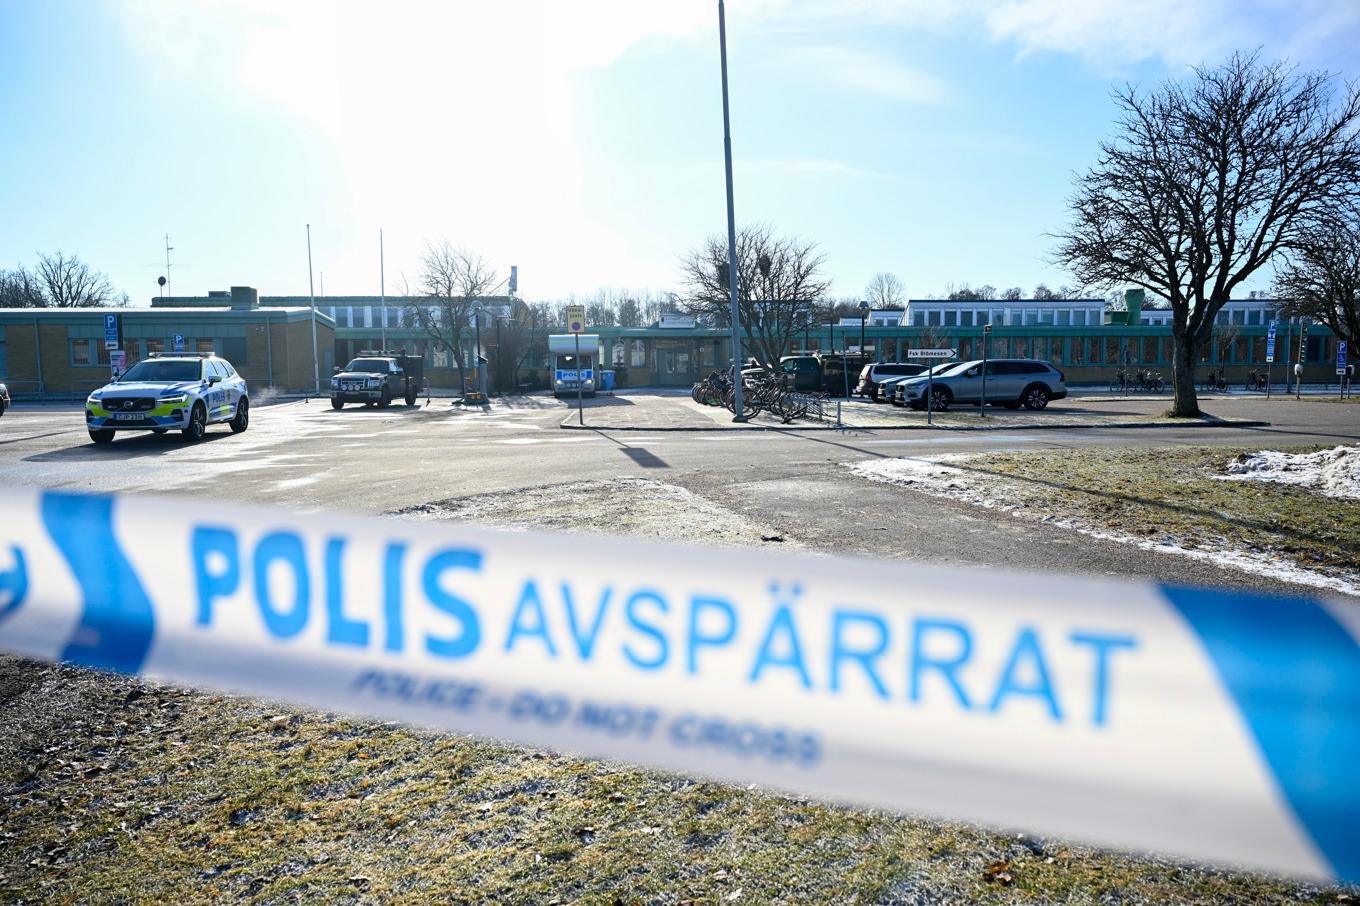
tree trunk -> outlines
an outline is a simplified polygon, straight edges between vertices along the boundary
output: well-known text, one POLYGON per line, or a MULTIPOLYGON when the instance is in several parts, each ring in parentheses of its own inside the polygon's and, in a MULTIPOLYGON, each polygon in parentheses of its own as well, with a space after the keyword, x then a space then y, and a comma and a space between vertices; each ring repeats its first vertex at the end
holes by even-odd
POLYGON ((1195 377, 1200 345, 1191 338, 1179 335, 1174 337, 1173 360, 1173 386, 1174 396, 1172 408, 1168 414, 1173 418, 1178 417, 1187 418, 1198 417, 1202 414, 1198 406, 1195 377))

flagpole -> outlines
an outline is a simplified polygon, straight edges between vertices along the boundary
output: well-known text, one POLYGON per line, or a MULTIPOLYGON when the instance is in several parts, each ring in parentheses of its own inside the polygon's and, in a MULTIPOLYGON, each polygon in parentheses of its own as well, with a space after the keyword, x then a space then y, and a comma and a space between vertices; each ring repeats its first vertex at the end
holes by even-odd
POLYGON ((383 231, 380 227, 380 287, 381 309, 381 348, 385 351, 387 350, 386 333, 386 321, 385 280, 383 238, 383 231))
POLYGON ((320 394, 319 366, 316 319, 317 312, 313 279, 312 256, 310 237, 310 226, 308 223, 306 227, 307 235, 308 263, 309 267, 309 294, 311 306, 312 338, 315 387, 315 394, 318 398, 320 394))

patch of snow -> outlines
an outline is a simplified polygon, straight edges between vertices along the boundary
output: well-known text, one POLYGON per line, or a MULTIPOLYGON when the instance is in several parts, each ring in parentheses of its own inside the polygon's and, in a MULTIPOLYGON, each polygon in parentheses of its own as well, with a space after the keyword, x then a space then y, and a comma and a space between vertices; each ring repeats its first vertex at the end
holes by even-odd
POLYGON ((1268 450, 1241 456, 1229 462, 1226 474, 1213 476, 1219 480, 1266 481, 1295 485, 1335 498, 1360 499, 1360 446, 1342 446, 1309 454, 1291 454, 1268 450))
MULTIPOLYGON (((1073 530, 1097 539, 1133 545, 1143 550, 1181 556, 1286 582, 1360 597, 1360 576, 1343 578, 1307 569, 1279 557, 1226 547, 1215 549, 1182 547, 1174 538, 1150 539, 1115 532, 1080 519, 1059 517, 1032 509, 1024 502, 1009 499, 1005 482, 992 476, 970 474, 965 464, 970 454, 954 454, 929 457, 910 457, 846 463, 851 472, 865 479, 904 486, 932 495, 1007 513, 1013 516, 1073 530)), ((1353 449, 1350 458, 1360 459, 1353 449)))

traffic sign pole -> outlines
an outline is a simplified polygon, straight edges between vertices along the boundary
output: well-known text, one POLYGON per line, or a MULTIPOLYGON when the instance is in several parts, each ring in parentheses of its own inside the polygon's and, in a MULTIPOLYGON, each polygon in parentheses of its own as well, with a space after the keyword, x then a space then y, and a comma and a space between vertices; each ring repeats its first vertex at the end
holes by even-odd
POLYGON ((580 351, 579 338, 580 335, 578 331, 575 335, 576 371, 576 379, 578 394, 578 423, 584 427, 583 412, 583 394, 582 390, 583 378, 583 371, 580 351))
POLYGON ((988 362, 990 341, 991 324, 983 326, 983 365, 981 394, 980 413, 980 417, 985 419, 988 362))
POLYGON ((1269 327, 1267 342, 1266 358, 1267 364, 1267 377, 1266 388, 1268 401, 1271 397, 1271 388, 1273 365, 1275 354, 1276 340, 1278 320, 1272 320, 1269 327))
POLYGON ((584 329, 585 313, 585 307, 581 305, 570 305, 566 307, 567 325, 568 331, 575 336, 575 358, 578 405, 578 423, 584 427, 583 408, 583 372, 579 339, 581 333, 584 329))

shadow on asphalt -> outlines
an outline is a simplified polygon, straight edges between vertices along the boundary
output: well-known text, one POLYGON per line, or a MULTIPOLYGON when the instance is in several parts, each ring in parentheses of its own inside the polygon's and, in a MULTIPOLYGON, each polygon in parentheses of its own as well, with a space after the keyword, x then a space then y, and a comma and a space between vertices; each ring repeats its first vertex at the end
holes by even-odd
POLYGON ((612 442, 621 448, 621 452, 642 468, 670 468, 669 464, 659 457, 644 448, 631 446, 605 433, 600 429, 589 429, 596 435, 612 442))
POLYGON ((1347 434, 1332 433, 1325 431, 1306 428, 1282 428, 1259 426, 1257 427, 1245 427, 1240 430, 1269 434, 1286 434, 1294 436, 1302 435, 1329 438, 1353 442, 1360 442, 1360 432, 1347 434))
POLYGON ((203 440, 196 444, 186 443, 178 431, 171 432, 164 435, 155 435, 148 431, 115 439, 113 443, 103 446, 88 442, 80 445, 36 454, 22 458, 26 462, 104 462, 164 455, 176 450, 200 447, 236 436, 228 430, 214 430, 216 426, 210 427, 203 440))

